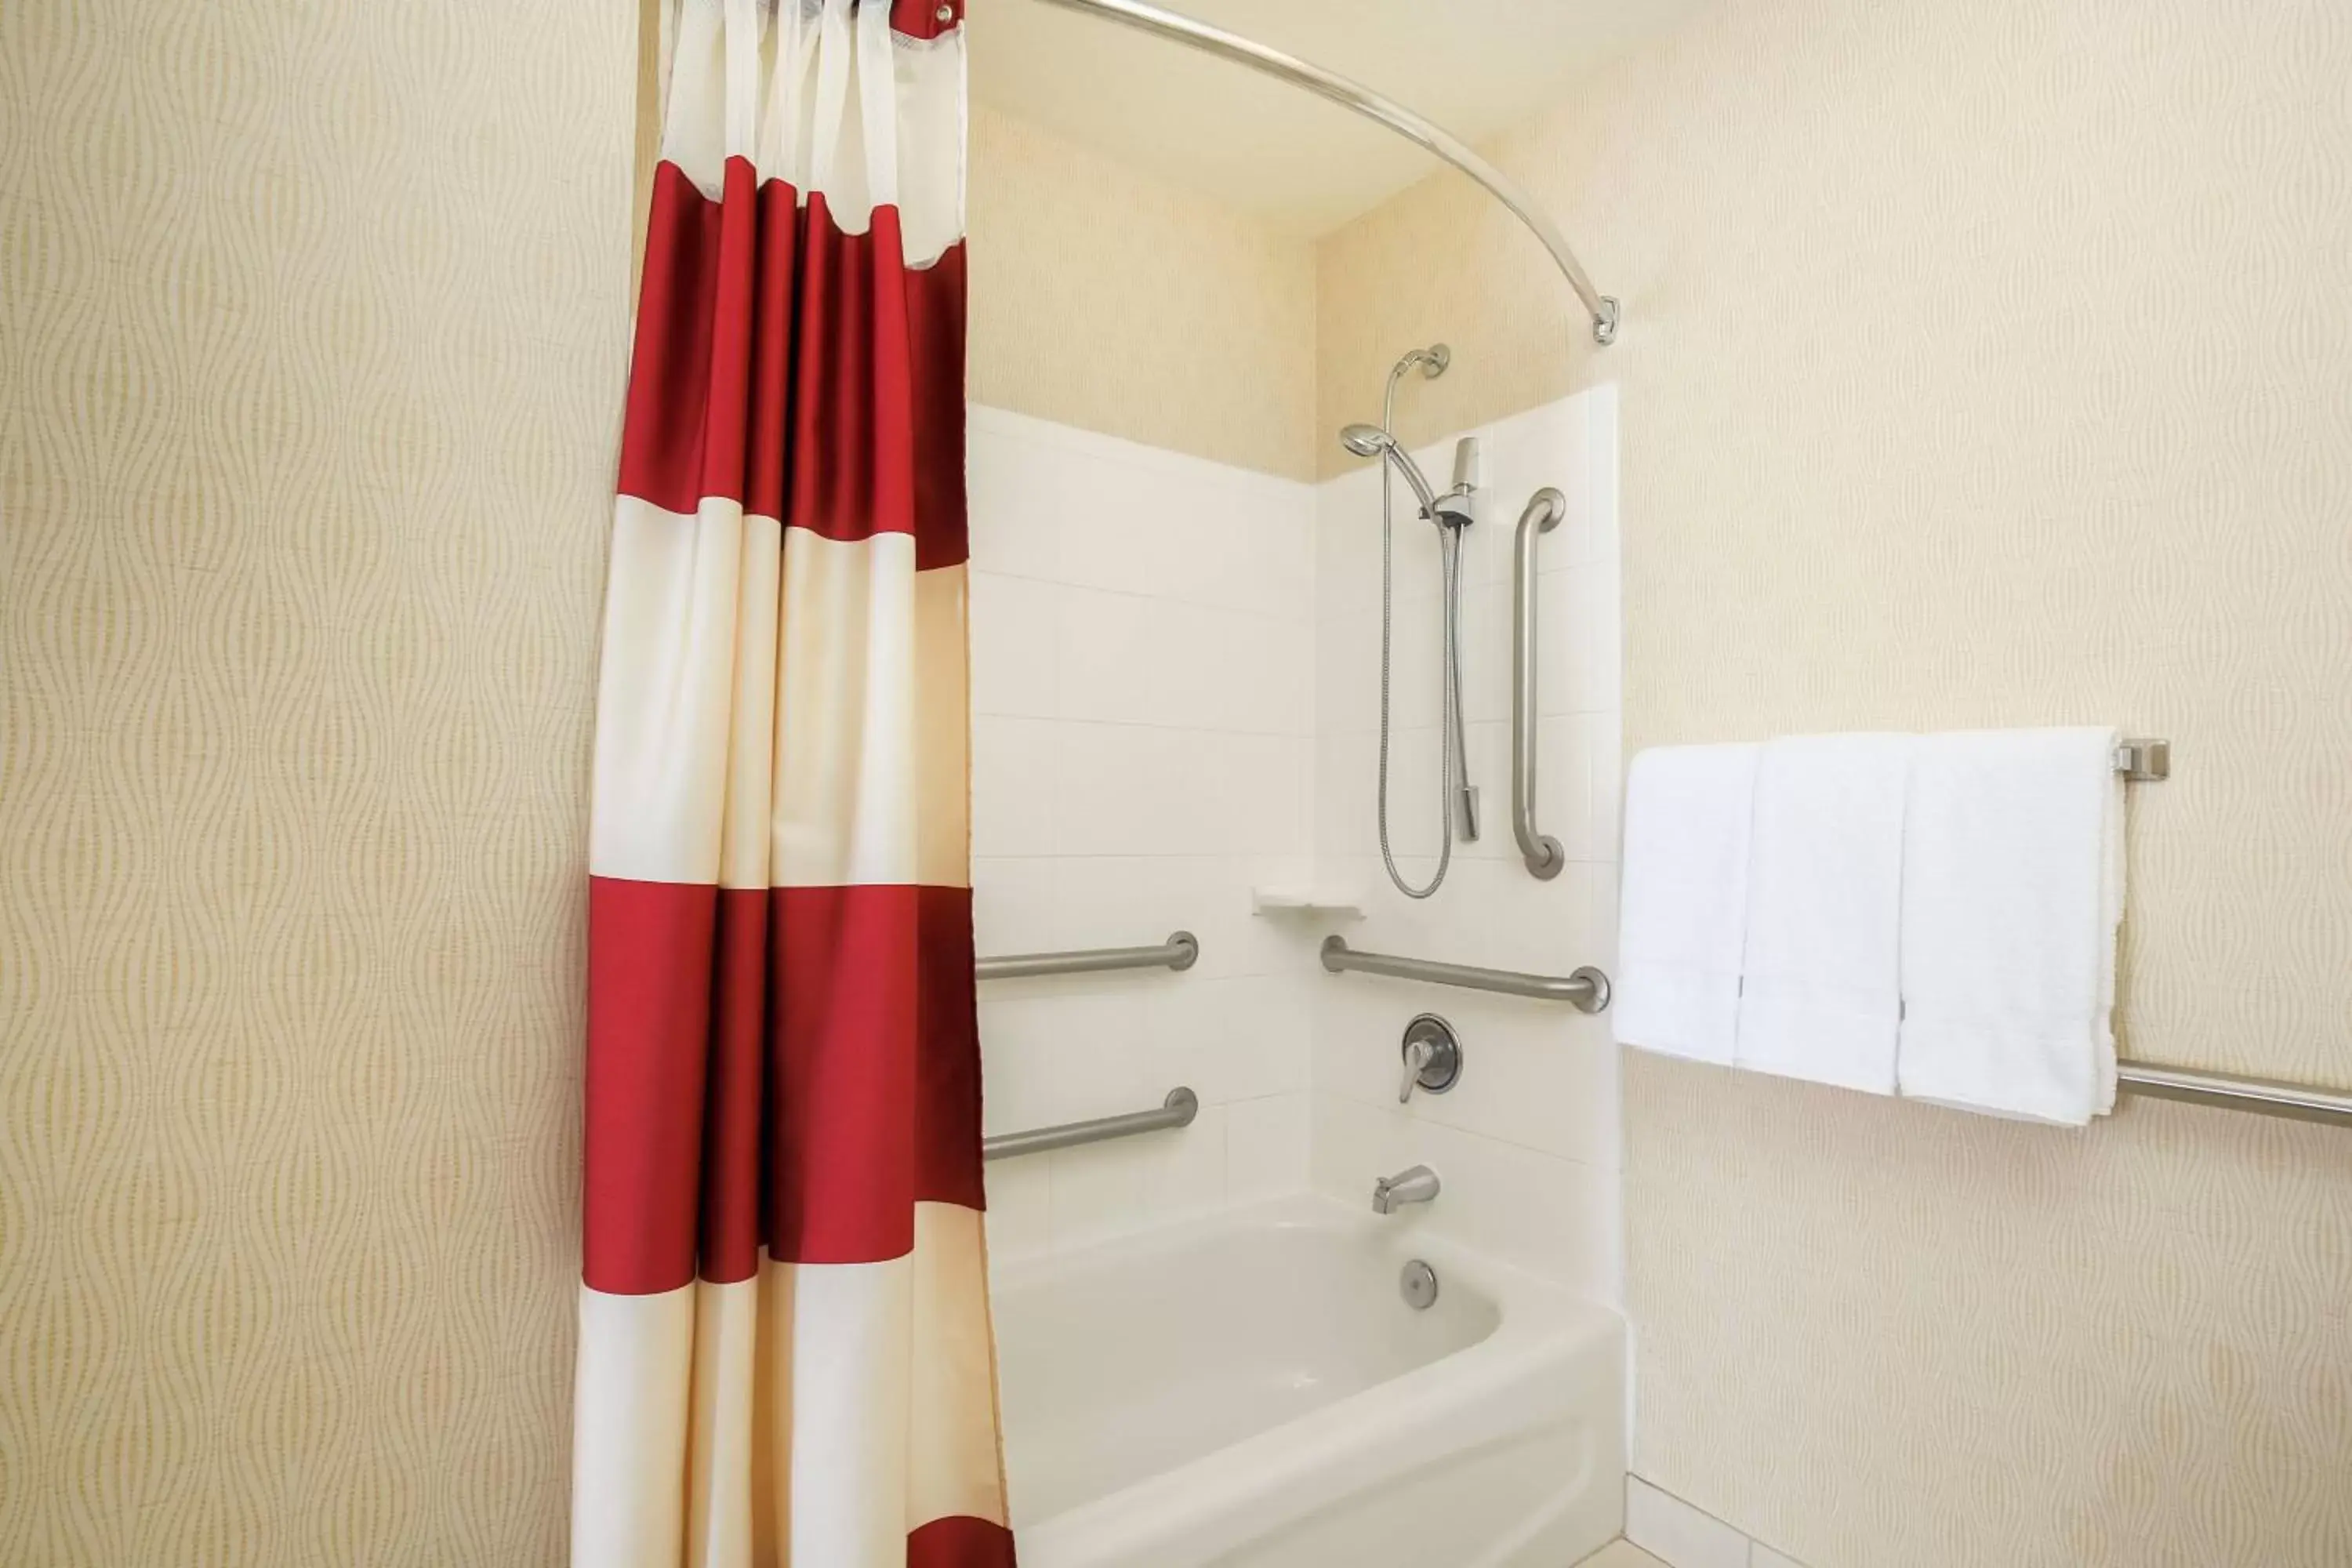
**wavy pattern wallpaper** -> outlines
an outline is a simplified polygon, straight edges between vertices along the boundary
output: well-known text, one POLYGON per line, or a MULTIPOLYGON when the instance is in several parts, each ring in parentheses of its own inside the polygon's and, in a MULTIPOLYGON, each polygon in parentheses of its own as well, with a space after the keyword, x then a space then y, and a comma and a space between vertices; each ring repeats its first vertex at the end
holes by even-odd
MULTIPOLYGON (((1455 368, 1412 402, 1408 440, 1492 418, 1606 378, 1621 384, 1628 746, 1821 730, 2106 721, 2175 740, 2175 777, 2133 792, 2122 1027, 2133 1057, 2352 1087, 2352 12, 2324 0, 1729 0, 1601 73, 1491 151, 1549 205, 1628 319, 1619 344, 1598 352, 1538 247, 1459 180, 1434 179, 1324 242, 1319 268, 1321 425, 1360 408, 1401 344, 1447 338, 1455 368)), ((1633 1056, 1627 1064, 1629 1290, 1637 1339, 1636 1471, 1816 1568, 2337 1568, 2352 1562, 2352 1134, 2144 1100, 2078 1135, 1633 1056)))
POLYGON ((0 8, 0 1561, 13 1565, 557 1563, 562 1556, 576 1251, 586 748, 628 321, 635 20, 625 7, 412 0, 382 5, 13 0, 0 8))

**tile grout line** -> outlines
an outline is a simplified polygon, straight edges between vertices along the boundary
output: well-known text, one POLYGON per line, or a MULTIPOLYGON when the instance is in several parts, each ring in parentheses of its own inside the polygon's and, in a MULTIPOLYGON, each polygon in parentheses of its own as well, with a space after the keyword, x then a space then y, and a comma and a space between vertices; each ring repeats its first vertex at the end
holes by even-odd
POLYGON ((1738 1527, 1629 1471, 1625 1479, 1625 1540, 1673 1568, 1804 1568, 1803 1564, 1750 1536, 1738 1527))

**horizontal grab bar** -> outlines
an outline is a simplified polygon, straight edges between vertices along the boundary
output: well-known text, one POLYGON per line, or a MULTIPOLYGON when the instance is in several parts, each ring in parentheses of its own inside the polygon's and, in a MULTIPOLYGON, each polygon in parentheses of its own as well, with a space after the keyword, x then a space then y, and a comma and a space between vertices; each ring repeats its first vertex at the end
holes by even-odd
POLYGON ((1604 972, 1591 966, 1580 966, 1566 977, 1491 969, 1350 949, 1342 936, 1328 936, 1321 948, 1321 965, 1335 973, 1350 970, 1539 999, 1564 1001, 1591 1015, 1608 1007, 1611 984, 1604 972))
POLYGON ((2352 1127, 2352 1093, 2280 1081, 2169 1068, 2126 1060, 2117 1064, 2118 1086, 2125 1090, 2152 1097, 2297 1120, 2352 1127))
POLYGON ((987 1138, 983 1144, 983 1159, 990 1161, 1076 1146, 1161 1130, 1186 1127, 1195 1119, 1200 1105, 1195 1092, 1186 1086, 1170 1090, 1161 1108, 1045 1127, 987 1138))
POLYGON ((1165 943, 1154 946, 1099 949, 1016 954, 981 958, 975 963, 976 978, 985 980, 1155 967, 1181 971, 1191 968, 1199 956, 1200 944, 1192 933, 1181 930, 1172 933, 1165 943))

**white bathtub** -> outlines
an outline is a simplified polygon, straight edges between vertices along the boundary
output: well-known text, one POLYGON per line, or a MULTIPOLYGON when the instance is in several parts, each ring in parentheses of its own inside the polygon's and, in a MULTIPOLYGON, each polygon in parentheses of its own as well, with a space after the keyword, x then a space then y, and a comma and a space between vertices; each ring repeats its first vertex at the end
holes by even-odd
POLYGON ((1622 1524, 1623 1327, 1616 1313, 1425 1235, 1423 1227, 1303 1195, 997 1271, 994 1289, 1012 1508, 1023 1568, 1166 1568, 1211 1563, 1240 1568, 1566 1568, 1614 1536, 1622 1524), (1426 1311, 1409 1307, 1398 1286, 1402 1265, 1418 1257, 1436 1268, 1441 1293, 1426 1311))

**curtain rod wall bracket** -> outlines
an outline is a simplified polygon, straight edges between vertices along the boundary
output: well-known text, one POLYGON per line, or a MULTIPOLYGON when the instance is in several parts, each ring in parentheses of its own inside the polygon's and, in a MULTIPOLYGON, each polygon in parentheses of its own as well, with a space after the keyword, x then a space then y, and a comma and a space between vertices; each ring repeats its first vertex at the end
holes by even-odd
POLYGON ((1557 226, 1517 182, 1451 133, 1416 113, 1352 80, 1286 52, 1141 0, 1042 0, 1045 4, 1120 24, 1248 68, 1286 82, 1381 123, 1454 166, 1484 187, 1542 242, 1592 321, 1592 341, 1604 346, 1616 341, 1621 314, 1618 300, 1599 293, 1557 226))

